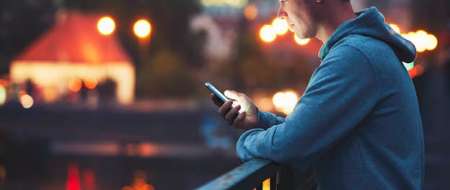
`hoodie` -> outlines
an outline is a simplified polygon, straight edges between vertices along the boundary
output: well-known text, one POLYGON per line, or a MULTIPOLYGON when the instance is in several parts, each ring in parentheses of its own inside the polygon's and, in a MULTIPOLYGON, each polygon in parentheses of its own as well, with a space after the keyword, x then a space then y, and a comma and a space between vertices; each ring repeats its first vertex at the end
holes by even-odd
POLYGON ((357 14, 354 18, 340 25, 320 50, 321 64, 314 72, 301 99, 297 104, 292 113, 285 117, 280 117, 268 112, 258 112, 259 127, 243 132, 236 145, 238 156, 244 161, 256 158, 268 159, 289 166, 299 176, 308 169, 313 171, 318 188, 322 190, 356 189, 375 190, 405 189, 414 190, 422 188, 424 169, 424 148, 422 124, 414 85, 402 63, 414 61, 416 51, 414 45, 396 33, 385 23, 383 15, 375 8, 369 8, 357 14))

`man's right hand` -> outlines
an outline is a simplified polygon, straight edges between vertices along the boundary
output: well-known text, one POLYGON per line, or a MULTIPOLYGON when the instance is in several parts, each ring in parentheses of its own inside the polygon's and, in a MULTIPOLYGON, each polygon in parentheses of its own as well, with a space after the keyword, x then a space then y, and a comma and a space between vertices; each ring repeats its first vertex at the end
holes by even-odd
MULTIPOLYGON (((258 109, 248 96, 242 93, 236 92, 237 91, 226 90, 224 94, 233 101, 228 101, 223 104, 219 107, 218 111, 227 122, 234 127, 240 129, 251 129, 256 127, 258 122, 258 109)), ((211 93, 211 99, 216 103, 218 102, 216 97, 211 93)))

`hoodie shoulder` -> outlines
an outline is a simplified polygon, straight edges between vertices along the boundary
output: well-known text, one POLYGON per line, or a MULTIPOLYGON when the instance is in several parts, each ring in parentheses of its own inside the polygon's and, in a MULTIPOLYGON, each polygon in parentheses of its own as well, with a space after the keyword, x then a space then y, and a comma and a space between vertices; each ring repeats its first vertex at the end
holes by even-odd
POLYGON ((366 58, 367 57, 370 60, 375 60, 380 56, 387 56, 393 60, 397 62, 400 62, 400 60, 396 55, 394 50, 390 45, 383 41, 378 39, 366 36, 355 34, 348 36, 344 38, 339 42, 332 48, 338 48, 344 46, 349 46, 354 48, 362 52, 366 58))
MULTIPOLYGON (((395 84, 399 81, 398 77, 409 77, 406 70, 403 65, 401 59, 396 55, 395 51, 389 44, 384 41, 374 38, 366 36, 354 34, 355 35, 350 35, 344 38, 333 47, 331 51, 334 51, 334 49, 352 47, 363 55, 367 60, 366 62, 371 66, 376 73, 377 77, 385 83, 395 84)), ((346 56, 352 56, 351 54, 346 56)))

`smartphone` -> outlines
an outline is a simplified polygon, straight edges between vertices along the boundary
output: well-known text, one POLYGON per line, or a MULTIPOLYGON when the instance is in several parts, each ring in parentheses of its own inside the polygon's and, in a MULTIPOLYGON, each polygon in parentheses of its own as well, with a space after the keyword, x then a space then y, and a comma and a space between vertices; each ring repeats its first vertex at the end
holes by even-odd
POLYGON ((222 104, 226 102, 227 101, 229 101, 229 98, 228 98, 219 90, 212 84, 208 82, 204 82, 206 83, 204 84, 207 89, 212 93, 221 101, 220 104, 222 104))

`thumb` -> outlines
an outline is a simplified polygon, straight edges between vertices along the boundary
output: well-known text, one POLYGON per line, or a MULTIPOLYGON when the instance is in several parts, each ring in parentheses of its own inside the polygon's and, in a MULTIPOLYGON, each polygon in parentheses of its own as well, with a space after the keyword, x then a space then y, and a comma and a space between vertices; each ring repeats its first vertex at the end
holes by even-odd
POLYGON ((230 90, 225 90, 224 93, 224 95, 232 99, 237 100, 239 99, 239 95, 236 91, 230 90))

